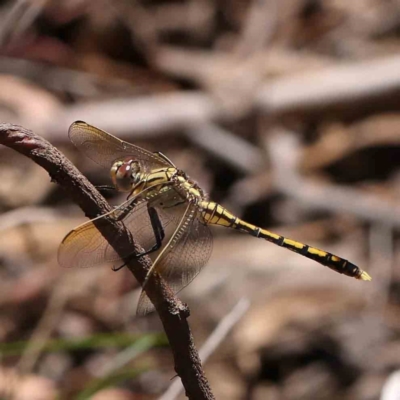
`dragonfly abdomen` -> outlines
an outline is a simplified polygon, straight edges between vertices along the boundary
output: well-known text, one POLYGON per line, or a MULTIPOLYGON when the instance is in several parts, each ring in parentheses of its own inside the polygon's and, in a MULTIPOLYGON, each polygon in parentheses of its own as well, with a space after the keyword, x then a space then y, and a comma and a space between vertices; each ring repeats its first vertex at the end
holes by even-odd
POLYGON ((246 222, 237 217, 218 204, 213 202, 203 202, 199 204, 202 211, 201 215, 206 224, 218 225, 246 232, 255 237, 264 239, 279 246, 295 252, 326 266, 335 271, 357 279, 366 280, 371 280, 370 276, 364 271, 352 263, 348 261, 330 253, 274 233, 246 222))
POLYGON ((261 229, 258 237, 271 241, 280 246, 309 258, 335 271, 357 279, 368 280, 368 275, 358 267, 352 263, 333 254, 308 245, 282 236, 278 239, 271 240, 271 232, 261 229))

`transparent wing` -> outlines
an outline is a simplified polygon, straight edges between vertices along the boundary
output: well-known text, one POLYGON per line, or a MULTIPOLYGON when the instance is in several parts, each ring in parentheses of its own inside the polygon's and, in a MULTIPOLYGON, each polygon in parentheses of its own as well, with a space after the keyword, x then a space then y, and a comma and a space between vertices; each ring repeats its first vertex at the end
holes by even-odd
MULTIPOLYGON (((80 267, 84 268, 104 263, 113 263, 115 267, 124 263, 113 247, 118 240, 117 236, 114 242, 110 243, 104 238, 96 226, 107 225, 108 223, 106 219, 122 220, 125 226, 131 233, 134 240, 146 250, 152 247, 155 243, 154 233, 148 213, 147 209, 149 200, 158 212, 161 224, 166 234, 163 244, 167 243, 180 220, 184 211, 180 206, 165 210, 156 206, 157 203, 162 202, 162 197, 168 195, 168 191, 174 191, 172 185, 167 192, 166 190, 158 196, 151 194, 145 197, 143 192, 138 196, 143 196, 140 198, 131 198, 112 211, 93 220, 87 222, 79 226, 70 232, 64 239, 59 247, 58 256, 59 264, 64 267, 80 267)), ((131 255, 132 249, 127 249, 126 254, 122 254, 122 257, 131 255)), ((157 253, 149 255, 155 260, 157 253)))
POLYGON ((144 149, 124 141, 100 129, 90 125, 82 121, 76 121, 69 127, 69 136, 72 143, 90 159, 100 165, 109 169, 115 160, 121 158, 128 156, 132 156, 136 159, 142 162, 143 166, 149 172, 155 168, 171 166, 166 159, 144 149))
MULTIPOLYGON (((171 238, 167 246, 155 261, 152 273, 157 272, 164 278, 175 294, 185 287, 198 275, 201 270, 207 263, 211 254, 213 241, 211 232, 209 228, 201 222, 198 216, 199 211, 196 205, 192 204, 188 208, 174 237, 171 238)), ((154 308, 144 290, 142 291, 137 310, 137 315, 145 315, 154 309, 154 308)))
MULTIPOLYGON (((106 217, 110 219, 118 220, 125 207, 129 207, 130 203, 135 200, 128 200, 116 209, 100 217, 82 224, 73 230, 65 237, 60 245, 58 252, 58 262, 63 267, 80 267, 84 268, 107 262, 113 262, 121 259, 112 246, 102 235, 96 226, 94 222, 96 220, 96 224, 101 227, 102 224, 107 224, 106 217)), ((146 203, 144 200, 141 204, 137 204, 130 214, 139 215, 147 211, 146 203)))
MULTIPOLYGON (((161 224, 163 228, 165 237, 164 237, 161 248, 157 251, 149 254, 149 256, 152 260, 154 262, 172 236, 180 222, 188 203, 185 202, 180 205, 165 209, 159 206, 158 203, 162 202, 163 197, 169 193, 164 192, 163 195, 156 197, 152 197, 148 204, 156 210, 161 224)), ((123 221, 125 225, 130 231, 133 237, 134 241, 138 243, 146 250, 150 249, 155 243, 155 237, 151 222, 146 205, 146 208, 136 211, 136 209, 123 221)), ((173 187, 171 187, 170 191, 174 191, 173 187)))

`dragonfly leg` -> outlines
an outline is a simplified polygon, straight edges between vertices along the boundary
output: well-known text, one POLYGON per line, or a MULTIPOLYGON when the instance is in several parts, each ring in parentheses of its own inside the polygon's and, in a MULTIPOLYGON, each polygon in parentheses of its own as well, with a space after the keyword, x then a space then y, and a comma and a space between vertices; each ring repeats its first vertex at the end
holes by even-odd
POLYGON ((158 250, 161 246, 165 235, 164 229, 162 225, 156 209, 152 207, 148 207, 148 211, 151 223, 155 238, 156 243, 149 249, 139 254, 133 253, 127 256, 128 261, 124 263, 124 264, 117 268, 113 267, 113 271, 117 271, 126 266, 126 263, 133 258, 138 258, 151 253, 158 250))
POLYGON ((156 243, 148 250, 142 253, 136 255, 136 257, 140 257, 151 253, 158 250, 161 247, 163 239, 164 239, 165 235, 164 229, 162 225, 156 209, 152 207, 148 207, 148 211, 151 223, 155 238, 156 243))

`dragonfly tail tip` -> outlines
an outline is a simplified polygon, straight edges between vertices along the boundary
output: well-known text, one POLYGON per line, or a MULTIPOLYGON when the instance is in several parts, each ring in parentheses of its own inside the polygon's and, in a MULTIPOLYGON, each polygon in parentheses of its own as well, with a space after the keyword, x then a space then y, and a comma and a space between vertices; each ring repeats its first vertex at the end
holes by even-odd
POLYGON ((372 280, 371 276, 367 273, 368 272, 362 271, 359 277, 360 280, 366 281, 370 281, 372 280))

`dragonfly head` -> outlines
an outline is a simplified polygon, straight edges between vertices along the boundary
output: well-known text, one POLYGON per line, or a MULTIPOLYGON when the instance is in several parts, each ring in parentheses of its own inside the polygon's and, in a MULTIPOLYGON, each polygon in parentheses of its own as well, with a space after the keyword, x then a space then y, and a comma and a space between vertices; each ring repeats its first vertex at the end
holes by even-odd
POLYGON ((117 190, 122 191, 131 191, 133 186, 140 182, 141 178, 140 168, 139 163, 132 158, 128 157, 123 159, 115 161, 112 167, 110 172, 112 180, 117 190))

